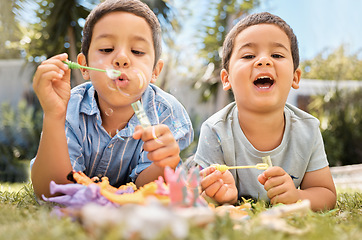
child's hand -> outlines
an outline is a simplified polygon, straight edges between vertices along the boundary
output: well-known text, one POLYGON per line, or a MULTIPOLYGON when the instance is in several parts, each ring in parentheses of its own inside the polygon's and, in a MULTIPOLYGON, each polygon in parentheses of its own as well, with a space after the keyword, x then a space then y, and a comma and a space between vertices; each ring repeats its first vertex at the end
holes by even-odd
POLYGON ((168 126, 163 124, 159 124, 144 129, 140 126, 136 126, 133 138, 138 139, 142 139, 144 143, 143 149, 148 152, 147 158, 152 161, 157 166, 163 168, 167 166, 171 167, 172 169, 176 168, 180 161, 180 155, 179 157, 180 149, 174 137, 168 126))
POLYGON ((232 204, 236 203, 238 196, 238 192, 236 187, 234 178, 229 170, 224 171, 226 172, 221 172, 217 170, 213 166, 203 169, 200 173, 202 179, 201 181, 202 193, 218 202, 219 204, 223 204, 227 203, 232 204))
POLYGON ((299 192, 296 188, 290 175, 284 171, 284 169, 277 167, 271 167, 258 176, 258 181, 264 185, 264 189, 267 191, 267 195, 270 199, 270 202, 273 204, 281 203, 288 204, 294 203, 300 200, 299 192))
POLYGON ((65 53, 63 54, 57 55, 42 62, 40 66, 38 67, 33 79, 33 88, 39 100, 44 112, 46 115, 61 116, 61 117, 65 116, 66 112, 67 105, 70 97, 70 92, 71 88, 70 83, 70 71, 67 65, 63 63, 69 56, 65 53))

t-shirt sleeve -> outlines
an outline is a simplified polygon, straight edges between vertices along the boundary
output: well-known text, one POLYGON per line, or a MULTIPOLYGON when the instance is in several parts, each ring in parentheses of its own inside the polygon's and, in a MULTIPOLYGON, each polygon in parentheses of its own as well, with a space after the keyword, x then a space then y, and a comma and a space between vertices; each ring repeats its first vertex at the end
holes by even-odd
POLYGON ((199 141, 196 153, 194 158, 193 161, 202 167, 205 168, 211 165, 212 164, 220 162, 223 158, 223 154, 218 134, 214 131, 213 130, 211 126, 205 122, 206 123, 203 123, 201 127, 199 141))
POLYGON ((308 172, 318 170, 323 168, 329 165, 325 151, 322 135, 319 129, 320 128, 317 128, 315 136, 314 143, 312 147, 312 151, 309 163, 307 167, 306 172, 308 172))

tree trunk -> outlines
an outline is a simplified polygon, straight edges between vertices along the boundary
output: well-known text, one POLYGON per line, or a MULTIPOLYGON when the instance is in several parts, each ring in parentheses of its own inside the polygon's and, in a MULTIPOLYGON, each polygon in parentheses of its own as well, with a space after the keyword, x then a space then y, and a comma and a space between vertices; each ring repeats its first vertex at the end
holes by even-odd
MULTIPOLYGON (((78 54, 76 46, 76 42, 75 37, 74 30, 72 27, 68 27, 68 34, 70 46, 69 51, 69 57, 70 61, 77 62, 77 54, 78 54)), ((74 70, 72 70, 71 81, 72 88, 84 82, 84 80, 81 74, 80 70, 76 69, 74 70)))

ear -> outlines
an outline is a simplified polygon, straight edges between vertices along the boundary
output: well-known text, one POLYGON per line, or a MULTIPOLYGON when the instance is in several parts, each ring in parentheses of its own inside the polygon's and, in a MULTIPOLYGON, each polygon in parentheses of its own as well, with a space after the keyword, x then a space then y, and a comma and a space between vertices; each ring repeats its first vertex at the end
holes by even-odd
POLYGON ((298 67, 294 73, 293 79, 292 86, 294 89, 298 89, 299 87, 299 83, 301 78, 301 74, 302 72, 300 68, 299 69, 298 67))
POLYGON ((221 81, 223 85, 223 90, 226 91, 230 89, 231 89, 231 85, 229 79, 228 73, 226 69, 222 69, 220 73, 221 81))
MULTIPOLYGON (((79 53, 77 57, 77 63, 83 66, 87 66, 86 58, 84 54, 83 53, 79 53)), ((89 80, 90 78, 88 70, 86 69, 81 68, 80 70, 82 75, 84 79, 85 80, 89 80)))
POLYGON ((154 68, 152 75, 151 81, 149 82, 154 83, 155 83, 157 79, 161 72, 164 65, 164 63, 162 59, 160 59, 157 63, 155 67, 154 68))

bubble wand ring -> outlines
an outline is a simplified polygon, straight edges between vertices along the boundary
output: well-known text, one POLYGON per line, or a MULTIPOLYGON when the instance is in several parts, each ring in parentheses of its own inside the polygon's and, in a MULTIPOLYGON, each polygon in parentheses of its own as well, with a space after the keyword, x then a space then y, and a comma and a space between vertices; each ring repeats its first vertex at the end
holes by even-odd
POLYGON ((152 126, 152 134, 153 138, 158 144, 162 144, 162 143, 161 139, 160 141, 156 134, 155 132, 155 128, 156 127, 152 126))

